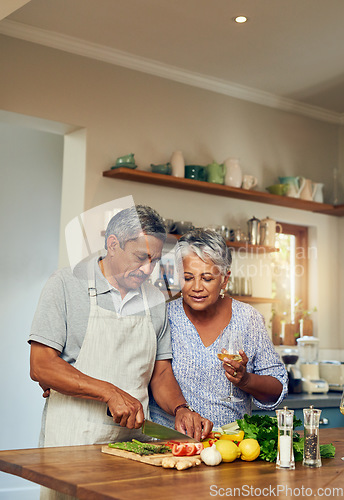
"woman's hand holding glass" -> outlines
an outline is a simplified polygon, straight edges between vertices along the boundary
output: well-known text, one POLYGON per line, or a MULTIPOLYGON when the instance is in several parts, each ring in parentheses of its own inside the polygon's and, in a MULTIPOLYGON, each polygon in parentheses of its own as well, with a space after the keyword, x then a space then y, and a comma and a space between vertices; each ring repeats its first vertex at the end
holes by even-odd
POLYGON ((234 402, 240 402, 244 400, 233 395, 233 384, 238 387, 245 380, 247 375, 246 370, 248 359, 242 348, 241 332, 235 331, 228 332, 224 331, 219 340, 218 358, 222 361, 226 376, 230 383, 230 394, 222 399, 225 401, 234 402))

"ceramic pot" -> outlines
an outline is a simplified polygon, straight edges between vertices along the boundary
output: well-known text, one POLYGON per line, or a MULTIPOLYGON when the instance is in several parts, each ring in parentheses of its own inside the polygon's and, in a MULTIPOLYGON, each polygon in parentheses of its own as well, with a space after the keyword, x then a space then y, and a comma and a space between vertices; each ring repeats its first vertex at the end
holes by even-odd
POLYGON ((320 183, 314 183, 313 194, 313 201, 321 203, 323 203, 323 190, 324 184, 320 183))
POLYGON ((244 189, 249 190, 257 186, 258 182, 258 180, 255 176, 247 174, 245 174, 244 176, 243 174, 242 187, 244 189))
POLYGON ((224 184, 225 174, 225 168, 224 164, 218 164, 217 162, 213 162, 212 164, 207 165, 206 170, 207 168, 207 181, 213 183, 224 184))
POLYGON ((277 229, 279 233, 282 232, 282 226, 274 220, 268 217, 260 221, 260 244, 266 246, 275 247, 275 243, 276 229, 277 229))
POLYGON ((170 163, 171 165, 172 175, 176 177, 184 177, 185 169, 185 163, 183 155, 181 151, 174 151, 171 157, 170 163))
POLYGON ((305 181, 302 190, 301 188, 300 198, 304 200, 312 201, 313 200, 314 190, 314 183, 309 179, 305 179, 305 181))
POLYGON ((300 176, 292 177, 294 176, 289 176, 285 177, 279 177, 279 180, 281 184, 286 184, 288 185, 287 196, 296 198, 300 198, 301 193, 305 186, 306 180, 304 177, 300 176))
POLYGON ((242 184, 243 179, 242 175, 242 171, 239 163, 239 159, 235 158, 229 158, 225 160, 224 164, 226 169, 225 178, 225 185, 229 186, 234 187, 240 188, 242 184))

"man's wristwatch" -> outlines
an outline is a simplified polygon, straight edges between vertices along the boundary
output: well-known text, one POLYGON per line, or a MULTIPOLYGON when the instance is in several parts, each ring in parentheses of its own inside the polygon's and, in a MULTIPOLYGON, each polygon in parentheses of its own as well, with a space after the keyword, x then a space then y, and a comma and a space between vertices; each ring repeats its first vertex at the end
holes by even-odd
POLYGON ((183 403, 185 404, 181 404, 177 406, 174 410, 174 416, 175 416, 178 410, 178 409, 183 408, 187 408, 189 411, 194 412, 196 411, 187 403, 183 403))

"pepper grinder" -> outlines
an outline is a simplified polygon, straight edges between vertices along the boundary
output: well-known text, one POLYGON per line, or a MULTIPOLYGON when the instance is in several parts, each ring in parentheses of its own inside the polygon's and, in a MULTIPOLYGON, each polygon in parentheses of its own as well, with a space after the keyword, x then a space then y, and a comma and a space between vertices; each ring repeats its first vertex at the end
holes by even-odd
POLYGON ((281 410, 276 410, 278 427, 278 452, 276 464, 276 468, 281 469, 295 469, 294 455, 293 448, 293 422, 294 410, 289 410, 286 406, 281 410))
POLYGON ((318 409, 314 409, 312 404, 309 409, 303 409, 304 419, 304 446, 303 465, 310 467, 321 467, 322 464, 320 456, 319 435, 319 423, 321 412, 322 411, 318 409))

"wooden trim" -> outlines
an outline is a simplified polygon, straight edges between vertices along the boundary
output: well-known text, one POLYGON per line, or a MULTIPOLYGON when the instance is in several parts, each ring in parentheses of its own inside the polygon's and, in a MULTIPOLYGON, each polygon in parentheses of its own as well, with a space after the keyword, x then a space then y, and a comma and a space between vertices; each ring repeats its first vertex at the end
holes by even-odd
POLYGON ((296 276, 295 289, 295 295, 302 300, 303 308, 306 309, 308 308, 308 227, 291 224, 280 222, 282 229, 282 234, 287 234, 294 235, 296 239, 296 247, 303 250, 300 252, 296 252, 296 261, 295 259, 296 266, 302 266, 303 272, 302 276, 296 276))

